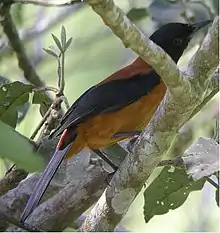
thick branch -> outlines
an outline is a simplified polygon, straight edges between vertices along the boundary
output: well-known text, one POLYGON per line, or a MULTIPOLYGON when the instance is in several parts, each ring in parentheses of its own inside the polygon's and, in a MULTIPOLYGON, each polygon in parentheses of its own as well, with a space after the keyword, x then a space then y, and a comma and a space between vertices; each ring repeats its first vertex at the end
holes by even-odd
MULTIPOLYGON (((164 53, 154 45, 140 33, 136 27, 130 23, 121 10, 118 9, 111 0, 87 0, 93 9, 100 15, 105 23, 112 29, 114 33, 122 39, 124 43, 136 52, 149 63, 150 63, 161 76, 170 90, 166 95, 150 123, 136 142, 133 149, 133 154, 129 153, 124 162, 116 173, 111 182, 111 186, 108 187, 98 202, 87 217, 81 229, 84 231, 113 231, 117 224, 122 218, 148 178, 168 150, 179 129, 190 117, 193 111, 202 101, 207 94, 205 87, 202 92, 195 89, 195 84, 187 78, 194 80, 194 76, 185 76, 183 81, 176 67, 164 53)), ((215 50, 218 39, 218 35, 212 31, 218 31, 218 19, 216 19, 204 43, 210 48, 206 49, 206 53, 212 52, 212 61, 210 66, 206 65, 205 75, 213 71, 217 68, 218 62, 218 50, 215 50)), ((210 86, 211 81, 206 83, 210 86)), ((204 49, 204 45, 200 50, 204 49)))
POLYGON ((28 173, 23 170, 24 169, 14 168, 12 171, 5 175, 5 177, 1 180, 0 181, 0 196, 4 195, 6 193, 10 190, 17 186, 21 180, 25 179, 27 177, 28 173))
MULTIPOLYGON (((90 154, 84 151, 77 156, 66 162, 62 163, 46 193, 43 198, 41 206, 40 204, 27 220, 27 223, 35 227, 37 226, 42 230, 48 230, 57 231, 65 229, 70 223, 76 219, 98 199, 108 184, 105 180, 108 173, 102 169, 101 163, 95 164, 97 166, 89 165, 90 154)), ((32 191, 37 182, 40 177, 40 174, 36 174, 31 176, 22 182, 14 189, 10 191, 0 198, 0 206, 15 218, 19 219, 23 209, 28 199, 32 193, 32 191)), ((53 153, 53 142, 49 141, 43 145, 42 151, 47 154, 53 153)), ((0 227, 2 230, 4 223, 0 221, 0 227)))
POLYGON ((36 209, 26 221, 28 224, 47 231, 63 231, 70 223, 76 219, 90 207, 94 203, 98 200, 100 196, 103 192, 107 185, 106 177, 108 173, 99 166, 93 166, 87 171, 85 170, 79 177, 75 177, 71 182, 62 189, 55 195, 46 202, 45 202, 36 209))
POLYGON ((87 1, 94 11, 99 15, 100 15, 105 24, 111 28, 115 35, 116 35, 121 39, 125 46, 130 48, 140 56, 144 60, 148 62, 157 72, 161 77, 167 86, 170 89, 183 85, 182 77, 176 65, 169 55, 166 54, 163 49, 156 45, 139 30, 127 17, 121 9, 114 4, 113 0, 87 0, 87 1))

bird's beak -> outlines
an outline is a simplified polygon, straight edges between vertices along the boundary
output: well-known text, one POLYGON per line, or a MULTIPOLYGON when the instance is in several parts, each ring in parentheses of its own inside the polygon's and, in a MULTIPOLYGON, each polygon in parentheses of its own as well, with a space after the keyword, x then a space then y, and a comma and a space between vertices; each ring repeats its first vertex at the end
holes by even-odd
POLYGON ((190 25, 192 26, 194 30, 193 31, 193 35, 195 33, 209 24, 213 22, 213 20, 205 20, 207 21, 203 21, 190 25))

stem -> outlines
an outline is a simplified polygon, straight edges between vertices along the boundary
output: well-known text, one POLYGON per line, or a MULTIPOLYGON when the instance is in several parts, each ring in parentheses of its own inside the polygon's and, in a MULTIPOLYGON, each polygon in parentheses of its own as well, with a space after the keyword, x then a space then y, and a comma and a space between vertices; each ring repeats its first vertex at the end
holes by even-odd
POLYGON ((38 87, 40 88, 35 88, 34 91, 38 92, 41 91, 39 92, 44 92, 49 91, 57 93, 58 91, 58 89, 54 87, 38 87))
POLYGON ((60 67, 60 62, 58 63, 59 65, 58 70, 58 74, 59 82, 58 80, 59 92, 57 94, 57 96, 59 96, 63 95, 63 93, 65 85, 64 74, 65 58, 65 53, 63 52, 61 52, 61 65, 60 67), (59 76, 59 68, 61 68, 61 73, 59 76))
POLYGON ((212 179, 208 177, 205 179, 217 189, 219 189, 219 185, 212 180, 212 179))
POLYGON ((41 120, 39 124, 35 130, 34 131, 30 138, 32 141, 34 139, 40 129, 43 125, 46 120, 50 114, 51 110, 51 107, 50 107, 44 116, 41 120))

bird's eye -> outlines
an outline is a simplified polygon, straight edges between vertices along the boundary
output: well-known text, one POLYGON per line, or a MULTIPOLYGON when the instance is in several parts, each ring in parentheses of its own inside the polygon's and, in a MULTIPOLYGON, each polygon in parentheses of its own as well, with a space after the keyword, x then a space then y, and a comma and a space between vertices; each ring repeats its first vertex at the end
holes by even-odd
POLYGON ((180 38, 175 38, 173 42, 174 44, 178 46, 182 44, 183 42, 184 41, 180 38))

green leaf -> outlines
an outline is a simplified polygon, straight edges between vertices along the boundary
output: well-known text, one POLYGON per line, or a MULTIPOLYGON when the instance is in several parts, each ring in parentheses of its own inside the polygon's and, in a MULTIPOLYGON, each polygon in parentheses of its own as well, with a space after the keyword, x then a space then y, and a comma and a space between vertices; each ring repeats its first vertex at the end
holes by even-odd
POLYGON ((5 84, 10 83, 9 79, 6 78, 0 75, 0 87, 5 84))
POLYGON ((40 112, 43 117, 49 108, 51 104, 51 101, 49 97, 44 93, 40 91, 35 91, 33 96, 32 103, 33 104, 40 104, 40 112))
POLYGON ((0 120, 14 128, 16 127, 18 116, 18 107, 24 105, 29 99, 29 93, 32 92, 33 86, 31 85, 27 85, 17 81, 12 83, 2 85, 0 88, 0 120))
POLYGON ((63 51, 62 48, 61 44, 58 38, 57 38, 53 33, 52 36, 54 40, 54 41, 61 52, 63 51))
POLYGON ((64 47, 65 49, 66 39, 66 30, 64 26, 62 26, 61 31, 61 40, 63 51, 65 50, 64 47))
POLYGON ((0 121, 0 155, 2 158, 6 158, 12 161, 19 167, 26 170, 28 172, 33 172, 41 170, 44 168, 44 162, 43 157, 41 157, 35 153, 33 152, 33 148, 27 140, 21 136, 14 130, 9 126, 0 121))
POLYGON ((144 193, 145 202, 144 207, 144 214, 146 223, 155 215, 161 215, 167 213, 171 209, 175 209, 179 207, 184 203, 188 196, 189 196, 190 192, 202 189, 205 182, 205 178, 195 182, 187 176, 185 169, 174 168, 174 171, 170 171, 171 166, 165 166, 162 170, 158 177, 147 187, 144 193))
POLYGON ((50 55, 55 56, 53 57, 58 58, 58 55, 53 51, 52 50, 43 48, 44 51, 50 55))
POLYGON ((64 47, 64 53, 66 51, 72 42, 72 36, 66 43, 64 47))
POLYGON ((127 13, 127 17, 132 21, 137 21, 142 19, 148 16, 149 15, 147 10, 145 9, 147 8, 133 8, 127 13))

